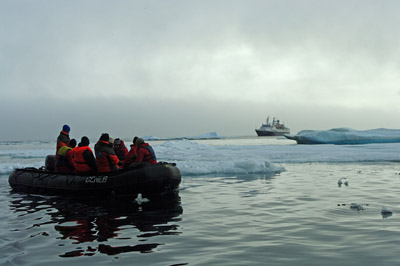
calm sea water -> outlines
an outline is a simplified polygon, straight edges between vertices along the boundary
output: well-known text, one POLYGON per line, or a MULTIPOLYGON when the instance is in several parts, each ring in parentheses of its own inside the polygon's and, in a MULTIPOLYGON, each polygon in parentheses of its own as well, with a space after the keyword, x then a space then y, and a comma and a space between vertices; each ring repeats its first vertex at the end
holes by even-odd
MULTIPOLYGON (((260 154, 283 149, 287 159, 300 150, 306 150, 305 154, 319 152, 316 157, 328 157, 324 160, 308 162, 280 159, 276 152, 270 154, 275 164, 285 169, 281 172, 233 173, 219 171, 223 174, 207 173, 212 171, 183 171, 183 179, 178 196, 137 205, 132 198, 110 199, 78 199, 22 194, 14 192, 9 188, 7 172, 0 176, 0 249, 2 265, 124 265, 399 265, 400 239, 400 165, 389 154, 394 149, 387 145, 345 146, 300 146, 280 139, 239 138, 221 140, 197 141, 203 149, 196 148, 199 158, 209 156, 208 146, 213 151, 223 151, 231 161, 235 155, 250 157, 254 149, 260 154), (388 156, 388 160, 337 161, 335 154, 342 154, 343 148, 353 154, 359 149, 361 158, 370 150, 378 159, 388 156), (393 210, 392 215, 381 215, 382 205, 393 210), (348 181, 348 185, 338 185, 338 179, 348 181), (359 203, 360 209, 350 208, 351 203, 359 203)), ((2 147, 1 164, 22 162, 35 164, 35 158, 39 159, 45 143, 2 147), (14 150, 22 150, 23 154, 10 152, 14 150)), ((166 151, 159 147, 161 157, 166 157, 174 150, 166 151)), ((191 168, 212 167, 206 162, 191 168)), ((190 165, 187 160, 182 159, 181 164, 190 165)), ((185 144, 182 152, 192 146, 185 144)))

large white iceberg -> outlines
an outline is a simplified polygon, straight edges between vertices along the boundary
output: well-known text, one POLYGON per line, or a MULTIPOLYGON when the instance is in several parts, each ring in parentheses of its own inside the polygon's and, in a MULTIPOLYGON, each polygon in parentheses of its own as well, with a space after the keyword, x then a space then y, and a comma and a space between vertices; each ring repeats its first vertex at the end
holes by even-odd
POLYGON ((361 131, 348 128, 335 128, 328 130, 321 131, 315 130, 304 130, 299 132, 295 135, 291 135, 289 134, 285 135, 286 138, 294 140, 299 144, 358 144, 381 143, 400 143, 400 130, 394 129, 384 129, 384 128, 361 131))

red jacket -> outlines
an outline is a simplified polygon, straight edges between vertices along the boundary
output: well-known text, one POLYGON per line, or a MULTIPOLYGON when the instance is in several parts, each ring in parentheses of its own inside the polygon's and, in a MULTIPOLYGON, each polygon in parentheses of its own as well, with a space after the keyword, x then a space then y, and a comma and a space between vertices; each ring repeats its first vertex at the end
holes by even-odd
POLYGON ((153 164, 157 164, 157 162, 156 157, 154 151, 151 146, 147 143, 143 143, 145 144, 141 144, 137 149, 137 155, 136 162, 148 162, 153 164))
POLYGON ((137 148, 135 144, 131 144, 130 146, 131 148, 127 155, 125 156, 125 160, 123 162, 123 167, 127 167, 128 166, 132 163, 135 162, 137 154, 136 156, 136 154, 137 148))
POLYGON ((111 144, 110 143, 105 141, 100 140, 96 143, 95 148, 96 160, 99 173, 100 172, 108 172, 116 170, 120 167, 118 167, 119 160, 117 156, 116 156, 111 144))

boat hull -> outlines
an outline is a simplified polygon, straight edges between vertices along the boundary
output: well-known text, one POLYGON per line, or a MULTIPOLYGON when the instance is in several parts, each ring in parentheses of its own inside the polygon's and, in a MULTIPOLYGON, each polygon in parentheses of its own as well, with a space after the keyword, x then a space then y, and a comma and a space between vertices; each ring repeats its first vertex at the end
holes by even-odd
POLYGON ((283 135, 288 134, 291 132, 289 131, 275 131, 259 130, 255 130, 258 136, 285 136, 283 135))
POLYGON ((140 193, 144 195, 158 195, 167 193, 176 192, 181 181, 181 175, 179 169, 173 164, 165 163, 153 164, 139 163, 128 169, 107 173, 93 175, 73 173, 70 174, 54 172, 32 168, 15 169, 9 176, 9 183, 12 188, 17 191, 32 193, 52 195, 63 195, 86 196, 90 195, 95 196, 118 195, 134 195, 140 193))

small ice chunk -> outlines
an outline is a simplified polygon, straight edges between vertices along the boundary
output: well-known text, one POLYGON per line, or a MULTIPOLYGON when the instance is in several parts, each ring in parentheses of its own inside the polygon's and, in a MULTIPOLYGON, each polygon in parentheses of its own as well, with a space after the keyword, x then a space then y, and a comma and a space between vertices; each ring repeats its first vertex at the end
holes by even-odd
POLYGON ((384 214, 390 214, 394 212, 388 208, 389 207, 383 206, 381 208, 381 213, 384 214))
POLYGON ((143 203, 149 202, 149 199, 145 198, 143 198, 141 193, 138 193, 137 198, 135 200, 138 205, 141 205, 143 203))
POLYGON ((364 209, 361 204, 355 203, 351 203, 350 206, 351 209, 363 210, 364 209))
POLYGON ((345 184, 343 185, 348 186, 348 184, 347 177, 343 177, 345 178, 340 178, 338 181, 338 185, 340 188, 342 184, 345 184), (342 181, 345 180, 344 182, 342 181))
POLYGON ((350 206, 350 208, 358 208, 362 205, 355 203, 351 203, 350 206))

